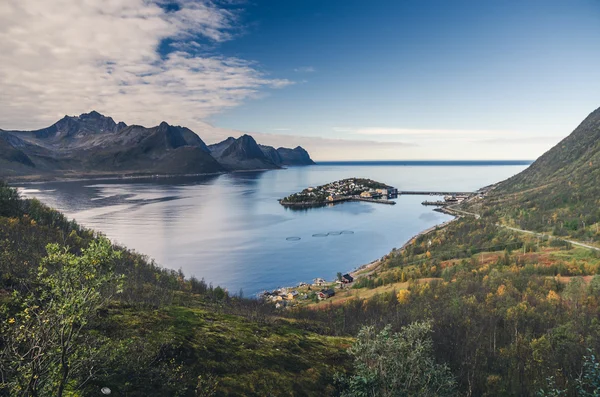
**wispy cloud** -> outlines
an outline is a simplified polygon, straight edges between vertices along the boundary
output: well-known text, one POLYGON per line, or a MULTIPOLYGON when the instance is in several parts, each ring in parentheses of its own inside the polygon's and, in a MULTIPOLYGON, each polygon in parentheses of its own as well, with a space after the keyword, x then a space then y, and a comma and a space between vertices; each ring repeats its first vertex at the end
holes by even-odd
POLYGON ((119 119, 148 124, 163 120, 187 125, 258 96, 264 89, 285 87, 293 82, 269 77, 254 63, 244 59, 205 54, 203 47, 233 39, 239 31, 238 14, 233 10, 219 8, 209 0, 176 0, 176 6, 167 11, 165 0, 91 0, 83 1, 61 0, 4 0, 0 6, 0 53, 3 57, 0 72, 0 127, 5 128, 33 128, 46 125, 65 114, 74 114, 95 109, 119 119), (176 51, 166 54, 157 51, 166 40, 176 51))
POLYGON ((473 140, 474 143, 493 144, 493 145, 500 144, 510 145, 519 144, 530 144, 535 145, 554 144, 565 138, 563 137, 565 136, 552 135, 548 136, 537 136, 515 137, 501 137, 489 139, 473 140))
POLYGON ((426 135, 431 136, 442 136, 475 135, 483 136, 496 135, 512 135, 516 133, 515 131, 484 130, 466 129, 422 129, 400 128, 388 128, 376 127, 360 128, 338 127, 333 127, 333 131, 338 132, 343 132, 361 135, 389 135, 412 136, 422 136, 426 135))
POLYGON ((316 72, 316 69, 312 66, 303 66, 294 69, 293 68, 294 72, 301 73, 312 73, 316 72))

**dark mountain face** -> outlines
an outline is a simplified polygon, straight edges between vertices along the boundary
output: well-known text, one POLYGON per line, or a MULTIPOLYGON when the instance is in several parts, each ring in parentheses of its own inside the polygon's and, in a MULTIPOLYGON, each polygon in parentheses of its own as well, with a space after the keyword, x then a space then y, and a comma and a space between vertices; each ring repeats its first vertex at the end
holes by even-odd
POLYGON ((66 116, 51 126, 43 129, 27 132, 14 132, 29 135, 36 139, 43 140, 62 140, 68 138, 76 138, 92 134, 117 132, 127 126, 122 122, 117 123, 110 117, 106 117, 95 111, 91 112, 82 114, 78 116, 66 116))
POLYGON ((232 143, 236 141, 236 139, 232 137, 229 137, 223 141, 216 144, 209 145, 208 147, 213 156, 217 158, 221 156, 224 150, 228 148, 232 143))
POLYGON ((32 161, 20 148, 26 147, 26 143, 22 141, 18 138, 12 135, 2 131, 0 131, 0 163, 7 168, 9 163, 16 163, 12 166, 18 168, 23 166, 32 168, 36 166, 32 161))
POLYGON ((261 145, 259 145, 260 148, 265 156, 270 160, 276 165, 280 166, 282 165, 282 161, 281 157, 275 148, 271 146, 261 145))
POLYGON ((315 164, 311 158, 306 150, 299 146, 293 149, 285 148, 278 148, 277 151, 281 159, 283 165, 311 165, 315 164))
MULTIPOLYGON (((194 132, 184 127, 172 126, 165 122, 156 127, 128 126, 123 122, 115 123, 113 119, 94 111, 76 117, 66 116, 48 128, 34 131, 17 131, 9 133, 4 132, 3 143, 0 147, 0 157, 5 163, 9 161, 13 164, 11 175, 21 175, 33 172, 49 176, 112 174, 189 174, 222 172, 226 171, 210 154, 208 147, 194 132), (21 166, 25 165, 36 170, 25 169, 21 166)), ((9 173, 0 171, 0 177, 9 173)))
POLYGON ((107 175, 116 174, 195 174, 223 172, 227 171, 280 168, 279 152, 270 147, 268 157, 251 136, 245 135, 237 139, 231 137, 220 143, 208 147, 197 134, 185 127, 169 125, 166 121, 155 127, 149 128, 137 125, 128 126, 122 122, 117 123, 111 118, 93 111, 76 116, 66 116, 51 126, 43 129, 32 131, 0 131, 0 177, 32 175, 45 178, 51 177, 107 175))
POLYGON ((212 153, 217 159, 222 164, 229 170, 241 170, 264 169, 269 169, 280 168, 273 161, 267 158, 255 140, 250 135, 244 135, 237 139, 231 138, 215 145, 211 145, 212 153))
POLYGON ((263 145, 259 145, 265 156, 271 160, 275 164, 280 166, 283 165, 291 166, 302 165, 314 165, 314 163, 306 150, 299 146, 293 149, 285 148, 282 147, 277 149, 270 146, 263 145))

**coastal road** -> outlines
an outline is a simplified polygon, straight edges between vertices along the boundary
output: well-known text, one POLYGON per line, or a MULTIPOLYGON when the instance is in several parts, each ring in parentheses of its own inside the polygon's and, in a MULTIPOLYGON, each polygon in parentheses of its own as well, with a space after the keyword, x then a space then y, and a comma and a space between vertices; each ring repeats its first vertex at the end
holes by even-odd
MULTIPOLYGON (((534 235, 540 237, 546 237, 550 239, 555 238, 559 238, 548 234, 527 230, 512 227, 496 223, 495 225, 499 227, 505 228, 517 232, 524 233, 534 235)), ((565 239, 560 239, 570 243, 573 245, 593 250, 600 251, 600 248, 579 242, 565 239)), ((449 206, 448 208, 453 211, 463 214, 475 217, 477 219, 481 218, 479 214, 478 214, 456 209, 449 206)))
MULTIPOLYGON (((534 235, 540 237, 547 237, 551 239, 554 238, 559 238, 554 236, 542 233, 526 230, 516 228, 507 226, 506 225, 496 224, 496 226, 502 227, 514 231, 534 235)), ((573 245, 582 247, 597 251, 600 251, 600 248, 589 245, 575 241, 564 239, 560 239, 570 243, 573 245)))
POLYGON ((447 206, 446 208, 450 210, 458 213, 461 214, 475 217, 475 219, 479 219, 480 217, 480 215, 475 213, 471 213, 463 210, 460 210, 456 208, 453 206, 447 206))

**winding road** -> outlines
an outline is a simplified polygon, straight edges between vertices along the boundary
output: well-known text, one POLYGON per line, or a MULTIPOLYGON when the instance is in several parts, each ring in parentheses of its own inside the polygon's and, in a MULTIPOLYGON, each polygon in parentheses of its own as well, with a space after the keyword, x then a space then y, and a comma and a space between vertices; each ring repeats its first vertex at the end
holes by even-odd
MULTIPOLYGON (((548 234, 527 230, 512 227, 496 223, 496 226, 505 228, 513 231, 518 232, 529 234, 541 237, 547 237, 550 239, 557 237, 548 234)), ((600 251, 600 248, 572 240, 560 239, 573 245, 597 251, 600 251)), ((478 220, 481 216, 478 214, 469 212, 462 210, 457 209, 449 205, 447 208, 457 213, 475 217, 478 220)))

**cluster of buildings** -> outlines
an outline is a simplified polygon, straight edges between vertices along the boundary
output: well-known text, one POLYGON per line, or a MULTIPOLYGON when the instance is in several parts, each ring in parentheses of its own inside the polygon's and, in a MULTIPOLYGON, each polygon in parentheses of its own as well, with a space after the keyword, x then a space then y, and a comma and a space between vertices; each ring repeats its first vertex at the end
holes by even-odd
MULTIPOLYGON (((291 302, 299 300, 305 300, 309 298, 308 293, 301 293, 297 290, 292 288, 281 288, 270 292, 266 291, 262 293, 262 298, 269 302, 275 303, 276 308, 282 308, 288 306, 291 302)), ((331 287, 332 283, 327 281, 322 278, 315 278, 312 285, 305 283, 300 283, 296 288, 300 289, 306 287, 307 291, 311 291, 311 287, 316 287, 316 295, 319 300, 325 300, 335 296, 335 291, 333 287, 331 287)), ((355 279, 349 274, 345 274, 335 283, 339 284, 337 288, 343 288, 344 285, 352 283, 355 279)))
POLYGON ((321 191, 328 194, 327 199, 329 201, 334 201, 338 199, 355 196, 359 196, 363 198, 381 199, 382 198, 396 198, 398 193, 397 189, 389 186, 383 187, 373 187, 376 186, 381 186, 382 184, 370 180, 350 178, 330 183, 320 187, 321 191))
POLYGON ((358 178, 348 178, 316 187, 309 187, 300 192, 291 195, 280 200, 280 203, 285 206, 304 206, 319 205, 344 201, 359 200, 385 202, 389 204, 395 204, 395 202, 386 200, 398 197, 398 190, 392 187, 379 182, 368 179, 358 178))

